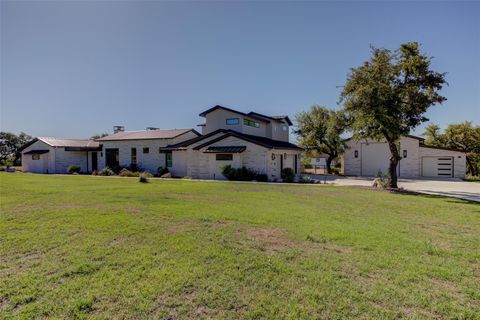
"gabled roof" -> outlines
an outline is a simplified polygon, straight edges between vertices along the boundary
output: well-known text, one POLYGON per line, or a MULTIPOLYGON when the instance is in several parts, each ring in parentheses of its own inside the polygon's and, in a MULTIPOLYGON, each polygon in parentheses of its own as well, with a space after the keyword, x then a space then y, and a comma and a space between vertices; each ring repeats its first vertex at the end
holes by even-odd
POLYGON ((200 142, 213 136, 218 134, 222 134, 221 136, 214 139, 208 141, 201 145, 194 148, 196 150, 202 148, 211 144, 222 140, 228 137, 233 136, 252 143, 271 149, 292 149, 301 150, 303 149, 289 142, 270 139, 269 138, 246 134, 237 132, 232 130, 223 129, 219 129, 208 134, 181 142, 176 144, 169 145, 162 149, 166 151, 169 150, 182 150, 191 145, 195 143, 200 142))
POLYGON ((289 125, 293 125, 293 124, 289 117, 285 115, 275 116, 267 116, 259 113, 253 112, 249 112, 248 115, 254 115, 252 116, 262 117, 266 119, 273 120, 278 120, 282 121, 282 120, 286 121, 289 125))
POLYGON ((130 131, 126 131, 118 132, 95 140, 97 141, 110 141, 133 140, 139 140, 162 139, 172 139, 191 131, 198 136, 201 134, 195 130, 190 128, 188 129, 179 129, 157 130, 152 130, 130 131))
POLYGON ((258 120, 268 123, 271 121, 262 117, 258 117, 254 115, 252 115, 245 113, 232 109, 218 105, 215 106, 199 114, 199 116, 204 117, 209 113, 210 113, 216 110, 221 109, 235 113, 241 115, 257 119, 258 120))
POLYGON ((85 139, 65 139, 50 137, 37 137, 32 140, 21 147, 20 150, 21 151, 38 141, 41 141, 52 147, 64 147, 79 148, 83 148, 83 150, 91 149, 93 150, 99 148, 100 144, 96 141, 85 139))

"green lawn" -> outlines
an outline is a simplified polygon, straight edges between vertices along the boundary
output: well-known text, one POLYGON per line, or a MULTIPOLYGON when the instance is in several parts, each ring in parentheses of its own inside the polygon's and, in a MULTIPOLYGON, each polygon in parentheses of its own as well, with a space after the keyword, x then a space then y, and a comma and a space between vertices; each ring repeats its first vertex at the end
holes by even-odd
POLYGON ((435 318, 480 319, 480 206, 457 199, 387 193, 354 188, 314 185, 281 185, 154 180, 147 184, 138 183, 136 179, 81 176, 53 176, 16 173, 0 173, 1 189, 0 244, 0 318, 22 318, 175 319, 362 319, 435 318))

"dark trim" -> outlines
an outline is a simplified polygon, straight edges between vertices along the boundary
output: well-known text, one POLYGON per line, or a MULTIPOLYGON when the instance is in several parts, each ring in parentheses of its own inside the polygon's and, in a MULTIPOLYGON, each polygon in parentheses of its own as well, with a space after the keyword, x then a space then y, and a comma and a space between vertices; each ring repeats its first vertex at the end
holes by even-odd
POLYGON ((37 138, 35 138, 30 141, 26 143, 22 146, 19 148, 19 152, 23 151, 23 150, 32 145, 36 142, 40 140, 37 138))
MULTIPOLYGON (((439 147, 427 145, 422 144, 418 146, 421 148, 437 149, 441 150, 450 151, 458 152, 464 154, 465 154, 465 152, 457 149, 451 148, 439 147)), ((436 156, 432 156, 430 157, 434 157, 436 156)), ((441 157, 443 156, 438 156, 441 157)))
POLYGON ((215 139, 213 139, 201 145, 194 147, 193 150, 198 150, 202 148, 212 144, 216 142, 220 141, 228 137, 233 136, 252 143, 262 146, 266 148, 271 149, 272 147, 266 144, 247 138, 241 136, 232 132, 229 132, 222 136, 215 139))
MULTIPOLYGON (((421 141, 424 141, 425 139, 421 137, 412 135, 403 135, 403 137, 406 137, 414 139, 421 141)), ((369 138, 361 138, 355 141, 357 141, 363 140, 363 139, 367 140, 371 140, 375 142, 379 142, 381 141, 369 138)), ((347 138, 342 141, 349 141, 353 139, 353 135, 352 137, 347 138)))
POLYGON ((206 117, 207 114, 212 112, 218 109, 221 109, 238 114, 244 116, 252 118, 268 123, 270 123, 270 121, 262 117, 260 117, 253 115, 245 113, 232 109, 218 105, 215 106, 206 110, 199 114, 199 116, 204 117, 206 117))
POLYGON ((268 119, 277 121, 282 120, 286 120, 287 122, 290 126, 293 125, 293 124, 289 117, 287 116, 269 116, 255 112, 249 112, 248 115, 252 115, 265 118, 266 119, 268 119))
POLYGON ((100 146, 98 147, 64 147, 65 151, 100 151, 103 149, 100 146))
POLYGON ((205 150, 204 153, 241 153, 245 151, 247 147, 245 146, 213 146, 215 147, 210 147, 205 150))
POLYGON ((44 154, 49 152, 49 150, 33 150, 23 153, 25 155, 42 154, 44 154))
MULTIPOLYGON (((194 129, 190 129, 186 131, 175 136, 170 137, 166 138, 151 138, 153 137, 145 138, 124 138, 118 139, 120 138, 110 139, 104 139, 109 137, 108 136, 97 139, 94 141, 126 141, 133 140, 131 141, 140 140, 161 140, 174 139, 179 137, 187 133, 191 132, 197 135, 197 136, 201 136, 201 134, 197 131, 194 129)), ((156 130, 152 130, 150 131, 154 131, 156 130)))

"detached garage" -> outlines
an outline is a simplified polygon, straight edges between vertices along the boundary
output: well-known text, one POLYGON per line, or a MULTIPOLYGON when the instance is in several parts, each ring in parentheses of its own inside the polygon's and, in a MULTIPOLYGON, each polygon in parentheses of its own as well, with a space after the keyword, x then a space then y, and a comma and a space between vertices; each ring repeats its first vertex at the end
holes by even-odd
POLYGON ((24 172, 39 173, 67 173, 67 168, 71 165, 76 165, 80 166, 82 172, 90 172, 98 169, 98 158, 97 153, 102 150, 98 142, 90 140, 64 139, 60 139, 44 137, 39 137, 34 139, 22 147, 22 169, 24 172))
MULTIPOLYGON (((422 177, 439 178, 461 178, 465 177, 466 169, 466 154, 455 150, 439 148, 424 145, 424 138, 409 135, 402 137, 398 143, 398 148, 401 159, 397 168, 397 173, 399 177, 410 178, 422 177)), ((345 175, 360 176, 375 176, 379 173, 384 174, 388 173, 390 153, 389 148, 387 143, 383 141, 373 141, 365 139, 355 141, 352 139, 348 139, 347 144, 349 148, 342 159, 343 163, 342 167, 345 175)))

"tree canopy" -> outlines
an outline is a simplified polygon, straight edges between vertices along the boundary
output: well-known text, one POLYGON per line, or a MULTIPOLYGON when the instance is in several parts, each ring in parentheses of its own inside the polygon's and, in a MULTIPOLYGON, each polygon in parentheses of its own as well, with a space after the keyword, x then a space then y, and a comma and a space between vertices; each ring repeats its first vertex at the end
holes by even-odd
POLYGON ((443 102, 447 99, 438 93, 446 83, 445 74, 430 70, 431 58, 420 52, 419 44, 415 42, 402 44, 396 51, 372 47, 372 57, 357 68, 352 68, 348 76, 347 81, 340 96, 340 102, 344 104, 345 111, 351 120, 351 129, 356 139, 367 138, 378 140, 384 139, 388 143, 391 155, 389 168, 390 182, 390 187, 397 188, 397 177, 396 168, 400 159, 397 147, 397 142, 402 135, 407 135, 413 129, 423 122, 428 121, 424 114, 430 106, 443 102))
POLYGON ((296 115, 297 128, 295 132, 300 138, 300 145, 308 151, 314 151, 328 155, 326 162, 328 173, 332 173, 331 162, 344 152, 346 145, 341 136, 344 133, 347 126, 347 120, 343 111, 336 111, 323 106, 313 105, 309 111, 301 112, 296 115))
POLYGON ((0 159, 3 163, 7 160, 11 160, 12 164, 19 165, 20 153, 19 149, 25 144, 33 138, 31 136, 23 132, 17 135, 13 133, 9 132, 0 132, 0 159))

